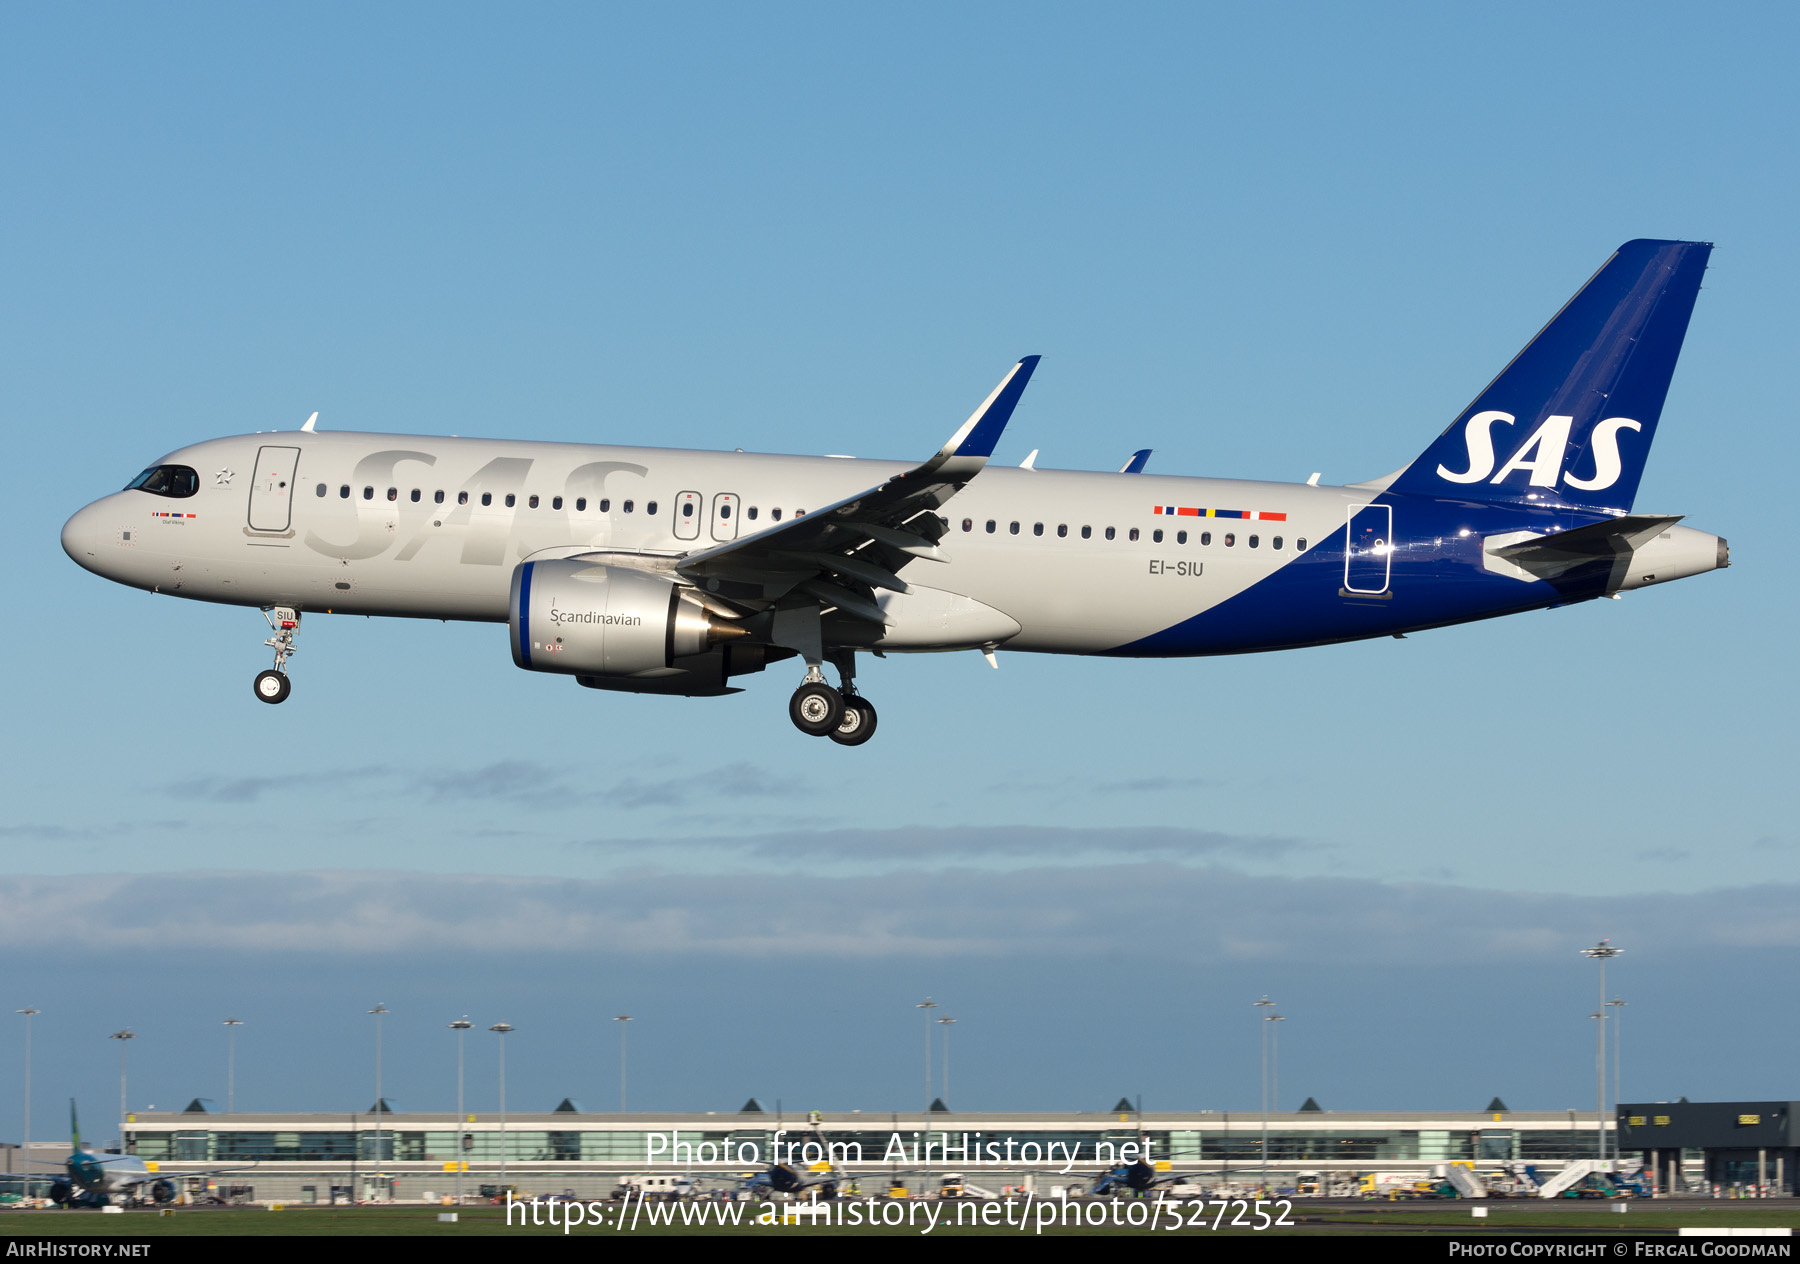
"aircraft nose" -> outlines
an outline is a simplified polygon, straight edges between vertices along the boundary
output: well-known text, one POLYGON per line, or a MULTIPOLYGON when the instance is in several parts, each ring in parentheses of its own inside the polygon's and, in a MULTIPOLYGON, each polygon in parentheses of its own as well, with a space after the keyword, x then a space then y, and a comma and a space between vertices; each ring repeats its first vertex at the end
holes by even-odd
POLYGON ((103 533, 101 502, 96 502, 76 512, 66 523, 61 534, 62 547, 71 559, 86 569, 97 572, 103 533))

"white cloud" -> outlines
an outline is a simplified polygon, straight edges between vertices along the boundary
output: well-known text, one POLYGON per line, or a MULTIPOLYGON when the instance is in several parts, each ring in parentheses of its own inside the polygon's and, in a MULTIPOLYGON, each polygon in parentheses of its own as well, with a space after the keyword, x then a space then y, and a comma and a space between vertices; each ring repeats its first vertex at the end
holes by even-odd
POLYGON ((1148 960, 1203 962, 1357 960, 1386 965, 1559 957, 1606 934, 1628 942, 1638 957, 1713 949, 1760 950, 1800 947, 1800 891, 1788 884, 1616 899, 1540 895, 1347 879, 1269 877, 1151 860, 1088 866, 1042 866, 1007 872, 967 870, 851 876, 636 872, 601 880, 379 872, 209 873, 0 878, 0 945, 19 947, 59 943, 94 950, 350 953, 380 951, 592 952, 649 956, 895 958, 950 958, 994 962, 1122 952, 1148 960))

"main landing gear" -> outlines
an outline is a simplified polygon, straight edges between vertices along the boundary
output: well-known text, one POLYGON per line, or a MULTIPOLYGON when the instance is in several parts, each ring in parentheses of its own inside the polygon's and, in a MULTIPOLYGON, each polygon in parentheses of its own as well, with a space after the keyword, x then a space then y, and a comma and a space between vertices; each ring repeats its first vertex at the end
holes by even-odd
POLYGON ((277 607, 264 611, 265 618, 275 635, 263 643, 275 650, 274 668, 259 672, 253 683, 253 692, 260 701, 271 704, 278 704, 285 700, 291 692, 291 684, 285 672, 287 658, 297 651, 294 641, 300 618, 298 610, 285 607, 277 607))
POLYGON ((828 736, 840 745, 859 746, 873 737, 877 722, 875 707, 854 690, 854 652, 832 655, 832 663, 838 668, 842 682, 841 691, 828 685, 818 665, 810 666, 805 678, 790 700, 790 717, 801 732, 814 736, 828 736))

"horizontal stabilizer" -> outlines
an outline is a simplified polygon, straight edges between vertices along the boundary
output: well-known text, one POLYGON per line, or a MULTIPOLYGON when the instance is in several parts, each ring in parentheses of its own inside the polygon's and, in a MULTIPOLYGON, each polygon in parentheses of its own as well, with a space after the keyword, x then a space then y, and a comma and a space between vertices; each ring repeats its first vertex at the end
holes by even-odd
POLYGON ((1520 541, 1490 550, 1494 555, 1516 563, 1526 563, 1534 561, 1561 562, 1618 555, 1632 551, 1681 521, 1682 515, 1628 515, 1567 531, 1520 541))

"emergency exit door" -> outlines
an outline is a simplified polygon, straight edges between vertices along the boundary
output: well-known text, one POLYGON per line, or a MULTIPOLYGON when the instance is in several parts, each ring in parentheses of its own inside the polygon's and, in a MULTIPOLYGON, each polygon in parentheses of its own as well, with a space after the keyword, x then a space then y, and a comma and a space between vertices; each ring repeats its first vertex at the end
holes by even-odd
POLYGON ((712 538, 717 541, 729 541, 735 539, 738 531, 739 499, 735 494, 720 493, 714 495, 711 522, 712 538))
POLYGON ((1379 594, 1387 592, 1390 580, 1392 549, 1392 507, 1387 505, 1349 506, 1343 588, 1350 593, 1379 594))
POLYGON ((248 523, 252 531, 285 532, 290 527, 293 483, 300 449, 294 447, 264 446, 259 449, 250 495, 248 523))

